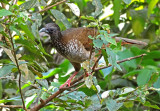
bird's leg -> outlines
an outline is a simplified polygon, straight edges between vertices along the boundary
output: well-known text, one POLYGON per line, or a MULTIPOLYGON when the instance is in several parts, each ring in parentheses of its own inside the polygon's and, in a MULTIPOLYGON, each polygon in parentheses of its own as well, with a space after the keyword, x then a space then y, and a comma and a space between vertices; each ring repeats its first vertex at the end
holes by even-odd
POLYGON ((91 74, 89 73, 85 70, 84 70, 86 78, 87 77, 91 74))
POLYGON ((59 87, 62 88, 66 85, 68 85, 70 87, 71 80, 73 79, 78 72, 74 72, 74 74, 72 74, 64 84, 59 87))

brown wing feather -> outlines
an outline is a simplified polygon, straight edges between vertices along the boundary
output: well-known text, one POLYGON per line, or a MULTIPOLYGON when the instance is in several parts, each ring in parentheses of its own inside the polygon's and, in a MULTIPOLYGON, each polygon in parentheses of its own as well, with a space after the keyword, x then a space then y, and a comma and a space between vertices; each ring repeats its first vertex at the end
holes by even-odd
MULTIPOLYGON (((74 28, 68 29, 64 31, 62 31, 63 38, 62 38, 64 42, 68 42, 69 40, 73 39, 73 38, 78 40, 79 41, 83 44, 87 51, 91 51, 90 50, 92 46, 90 45, 92 42, 92 40, 88 38, 89 35, 94 36, 98 35, 97 34, 97 29, 93 28, 90 28, 81 27, 77 28, 74 28), (64 38, 66 39, 63 39, 64 38)), ((117 42, 122 41, 122 45, 129 44, 133 44, 142 45, 146 46, 148 44, 146 43, 141 41, 130 39, 119 37, 113 37, 117 42)))
POLYGON ((62 31, 62 35, 63 35, 62 41, 66 43, 70 40, 72 39, 76 39, 81 42, 87 51, 89 51, 90 50, 92 46, 90 45, 92 42, 92 40, 88 38, 89 35, 94 36, 95 36, 97 32, 96 29, 81 27, 79 28, 74 28, 68 29, 64 31, 62 31))

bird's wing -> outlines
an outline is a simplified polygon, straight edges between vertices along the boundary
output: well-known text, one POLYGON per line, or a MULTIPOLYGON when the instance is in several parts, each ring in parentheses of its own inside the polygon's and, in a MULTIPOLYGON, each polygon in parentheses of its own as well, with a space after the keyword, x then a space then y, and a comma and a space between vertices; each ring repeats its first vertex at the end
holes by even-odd
MULTIPOLYGON (((68 29, 64 31, 62 31, 63 38, 65 38, 64 41, 67 42, 72 39, 76 39, 83 44, 83 45, 87 51, 90 51, 92 47, 92 39, 91 39, 87 36, 91 35, 93 37, 98 35, 97 29, 93 28, 80 27, 78 28, 74 28, 68 29)), ((114 38, 117 42, 121 41, 122 43, 122 45, 129 44, 134 44, 146 46, 147 44, 147 43, 137 40, 124 38, 120 37, 111 37, 114 38)), ((105 45, 104 47, 106 47, 105 45)))
POLYGON ((82 43, 86 50, 89 51, 90 51, 90 50, 92 46, 91 43, 92 45, 92 40, 88 37, 89 35, 94 36, 96 36, 97 30, 92 28, 78 27, 80 28, 74 28, 68 29, 64 31, 62 31, 63 39, 62 37, 63 42, 67 43, 69 41, 73 39, 75 39, 82 43))

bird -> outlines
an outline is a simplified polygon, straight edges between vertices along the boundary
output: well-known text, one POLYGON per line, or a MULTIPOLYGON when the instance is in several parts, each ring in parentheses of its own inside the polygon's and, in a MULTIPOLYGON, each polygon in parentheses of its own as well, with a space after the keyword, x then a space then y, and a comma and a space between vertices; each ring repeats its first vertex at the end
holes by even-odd
MULTIPOLYGON (((89 35, 94 36, 98 34, 98 30, 94 28, 82 27, 66 29, 65 31, 61 31, 59 26, 55 23, 47 23, 43 28, 39 30, 39 33, 44 32, 48 34, 50 36, 51 42, 53 46, 57 51, 59 53, 65 58, 69 60, 73 66, 75 70, 75 71, 68 79, 64 84, 59 87, 62 88, 66 86, 66 85, 70 86, 71 81, 80 70, 81 68, 81 63, 89 59, 90 57, 90 53, 93 47, 92 42, 93 44, 93 40, 88 37, 89 35)), ((124 44, 135 44, 147 46, 147 43, 141 41, 130 39, 119 37, 115 37, 113 38, 117 41, 115 42, 121 41, 123 45, 124 44)))

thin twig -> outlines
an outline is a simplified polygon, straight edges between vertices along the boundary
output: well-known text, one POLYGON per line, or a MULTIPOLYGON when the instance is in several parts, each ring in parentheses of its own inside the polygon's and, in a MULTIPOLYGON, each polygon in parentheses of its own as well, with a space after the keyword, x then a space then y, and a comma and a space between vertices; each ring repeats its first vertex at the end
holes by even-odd
POLYGON ((11 108, 23 108, 23 106, 21 105, 0 105, 0 107, 4 107, 11 108))
MULTIPOLYGON (((125 59, 118 61, 117 60, 117 64, 127 61, 129 61, 133 59, 134 59, 145 56, 147 54, 143 54, 136 56, 125 59)), ((107 68, 113 66, 110 64, 107 66, 105 66, 97 68, 94 70, 96 71, 107 68)))
POLYGON ((95 70, 95 68, 100 59, 101 59, 102 55, 103 54, 101 54, 94 64, 92 70, 93 73, 95 70))
POLYGON ((21 76, 22 74, 20 70, 19 64, 17 59, 15 50, 13 40, 13 36, 12 38, 10 30, 8 30, 11 41, 12 46, 12 50, 15 61, 19 74, 19 82, 18 80, 19 85, 19 89, 20 93, 23 106, 23 109, 27 111, 27 109, 26 109, 23 97, 21 87, 21 76))
POLYGON ((50 9, 53 7, 63 3, 64 2, 68 1, 67 0, 63 0, 61 1, 56 3, 50 6, 46 6, 48 7, 44 9, 37 12, 38 13, 40 13, 50 9))
POLYGON ((83 81, 81 81, 79 82, 75 84, 75 83, 69 87, 60 88, 66 90, 73 88, 74 87, 75 87, 81 83, 85 82, 83 81))
MULTIPOLYGON (((46 100, 42 100, 44 101, 42 102, 31 109, 31 111, 37 111, 43 107, 50 101, 55 98, 59 95, 63 93, 66 89, 69 89, 67 88, 64 88, 60 89, 48 98, 46 100)), ((132 57, 125 59, 122 60, 117 62, 117 64, 127 61, 141 57, 145 56, 147 54, 143 54, 138 56, 132 57)), ((71 82, 71 87, 68 88, 70 88, 74 86, 74 84, 83 79, 85 75, 81 75, 80 77, 76 79, 71 82)), ((102 69, 107 68, 113 65, 109 65, 109 66, 102 67, 100 68, 96 68, 95 71, 102 69)))
MULTIPOLYGON (((86 84, 83 84, 78 87, 62 95, 57 96, 60 97, 68 94, 77 90, 85 85, 86 84)), ((85 81, 82 81, 77 84, 77 85, 84 82, 85 81)))
POLYGON ((30 111, 40 111, 38 110, 45 106, 48 102, 57 97, 57 96, 65 91, 64 89, 59 89, 59 90, 45 100, 42 100, 44 101, 34 107, 30 109, 32 110, 30 111))
MULTIPOLYGON (((48 10, 55 6, 56 6, 63 3, 67 1, 68 0, 63 0, 61 1, 56 3, 50 6, 46 6, 47 8, 41 10, 36 12, 36 13, 40 13, 48 10)), ((28 15, 29 17, 33 15, 31 14, 28 15)))

